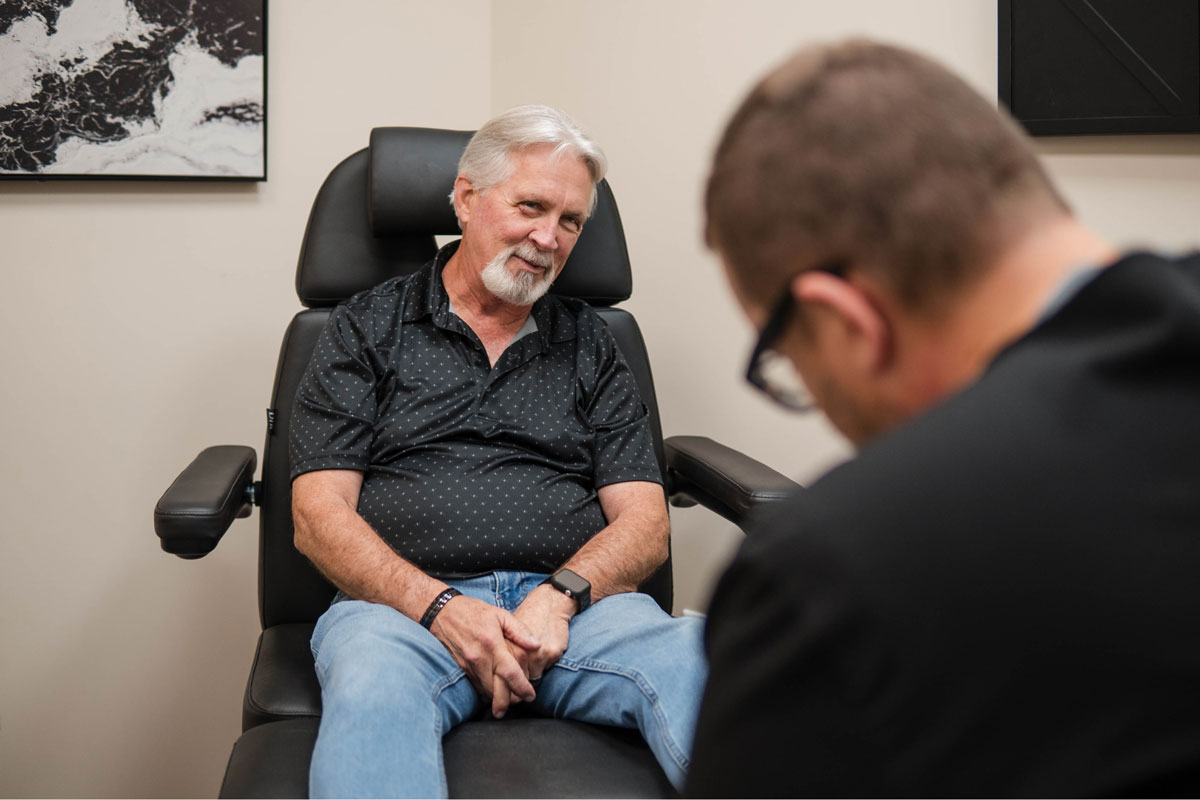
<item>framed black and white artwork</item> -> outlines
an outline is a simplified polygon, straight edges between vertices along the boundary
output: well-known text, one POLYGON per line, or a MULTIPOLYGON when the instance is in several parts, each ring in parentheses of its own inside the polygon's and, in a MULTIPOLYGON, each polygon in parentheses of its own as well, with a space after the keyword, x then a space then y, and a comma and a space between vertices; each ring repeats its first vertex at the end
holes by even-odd
POLYGON ((0 179, 147 179, 266 180, 266 0, 0 0, 0 179))

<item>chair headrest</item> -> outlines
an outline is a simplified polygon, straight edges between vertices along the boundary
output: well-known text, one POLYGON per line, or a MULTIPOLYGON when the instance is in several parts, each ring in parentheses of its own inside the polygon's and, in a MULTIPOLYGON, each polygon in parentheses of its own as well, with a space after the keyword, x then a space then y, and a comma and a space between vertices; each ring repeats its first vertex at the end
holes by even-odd
MULTIPOLYGON (((369 147, 348 157, 329 174, 318 193, 309 218, 298 266, 296 284, 301 301, 308 307, 330 306, 394 276, 410 274, 436 254, 435 235, 455 235, 460 232, 449 198, 457 173, 457 163, 473 132, 435 129, 394 127, 372 129, 369 147)), ((586 224, 563 271, 551 290, 554 294, 580 298, 604 307, 628 299, 632 289, 631 270, 619 212, 606 180, 597 185, 597 208, 586 224)))

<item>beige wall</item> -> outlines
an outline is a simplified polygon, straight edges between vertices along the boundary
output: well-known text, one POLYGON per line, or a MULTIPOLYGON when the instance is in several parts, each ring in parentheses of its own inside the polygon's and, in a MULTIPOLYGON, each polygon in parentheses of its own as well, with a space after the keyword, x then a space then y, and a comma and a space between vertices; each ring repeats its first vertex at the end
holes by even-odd
MULTIPOLYGON (((721 0, 619 0, 598 4, 535 0, 521 4, 522 14, 493 14, 492 109, 498 111, 521 102, 544 102, 565 108, 598 138, 611 158, 610 181, 619 201, 635 271, 635 293, 628 307, 638 315, 652 359, 665 434, 704 434, 749 453, 791 476, 807 480, 846 456, 847 446, 817 417, 801 418, 782 412, 745 385, 741 376, 753 336, 728 294, 719 267, 702 245, 700 197, 710 154, 727 117, 754 79, 805 41, 861 34, 917 45, 951 63, 983 91, 994 94, 996 82, 996 12, 994 0, 839 0, 790 0, 732 3, 721 0), (546 70, 531 69, 530 50, 538 54, 533 64, 554 65, 546 70)), ((677 608, 705 609, 714 579, 742 537, 729 523, 699 508, 673 513, 677 608)))
POLYGON ((366 145, 369 128, 385 123, 470 128, 490 112, 490 2, 272 2, 268 43, 269 182, 257 185, 54 183, 0 183, 0 248, 6 313, 0 315, 3 536, 0 546, 0 796, 215 796, 240 722, 241 697, 258 630, 256 584, 257 517, 236 522, 216 553, 188 563, 160 552, 152 527, 152 507, 176 472, 208 444, 239 443, 261 448, 270 384, 283 328, 299 306, 292 287, 299 244, 314 194, 326 174, 341 158, 366 145))
MULTIPOLYGON (((610 0, 606 2, 433 2, 283 0, 272 4, 269 37, 270 181, 263 185, 0 183, 0 255, 7 303, 0 321, 3 535, 0 547, 0 796, 198 796, 215 794, 240 718, 241 695, 256 633, 256 518, 237 522, 215 554, 187 563, 158 552, 150 510, 172 476, 202 447, 215 443, 262 444, 264 408, 281 332, 297 306, 291 288, 297 248, 312 197, 325 174, 341 157, 364 145, 369 127, 386 123, 472 128, 493 112, 531 100, 561 105, 593 132, 607 150, 637 275, 633 302, 651 351, 666 432, 711 435, 807 480, 847 453, 820 420, 785 417, 741 386, 739 374, 751 336, 726 294, 718 267, 699 242, 699 192, 711 147, 734 103, 755 76, 804 40, 861 33, 915 45, 948 62, 986 93, 995 92, 995 0, 756 0, 610 0)), ((1200 148, 1192 136, 1059 142, 1042 146, 1051 169, 1085 220, 1119 242, 1176 248, 1195 246, 1200 197, 1200 148)), ((675 512, 678 607, 704 608, 713 576, 740 538, 727 524, 699 510, 675 512)))

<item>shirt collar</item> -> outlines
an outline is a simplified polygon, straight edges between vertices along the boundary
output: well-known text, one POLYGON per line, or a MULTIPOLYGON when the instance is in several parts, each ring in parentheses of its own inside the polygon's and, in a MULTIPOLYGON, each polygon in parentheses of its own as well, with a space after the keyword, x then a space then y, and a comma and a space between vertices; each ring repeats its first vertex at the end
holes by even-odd
MULTIPOLYGON (((440 275, 446 264, 458 249, 461 240, 455 240, 443 246, 432 260, 412 276, 405 299, 402 316, 403 322, 415 322, 427 316, 431 317, 435 325, 444 329, 454 327, 450 321, 449 298, 440 275)), ((548 294, 534 303, 532 315, 537 327, 537 333, 546 347, 553 343, 568 341, 576 338, 576 325, 574 317, 559 298, 548 294)))
POLYGON ((403 322, 414 322, 432 315, 436 324, 445 327, 445 316, 448 311, 448 297, 440 277, 442 269, 459 246, 459 240, 449 243, 440 249, 432 260, 411 276, 406 291, 402 315, 403 322))
POLYGON ((1043 308, 1036 322, 1041 323, 1053 316, 1066 305, 1089 283, 1102 271, 1103 267, 1096 265, 1083 265, 1073 270, 1059 285, 1043 308))

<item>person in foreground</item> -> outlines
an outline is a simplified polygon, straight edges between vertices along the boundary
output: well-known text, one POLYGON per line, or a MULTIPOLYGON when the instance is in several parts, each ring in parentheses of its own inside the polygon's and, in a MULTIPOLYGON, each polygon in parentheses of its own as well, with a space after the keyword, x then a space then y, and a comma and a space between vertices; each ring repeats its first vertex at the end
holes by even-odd
POLYGON ((859 448, 856 456, 801 493, 748 538, 714 593, 706 638, 711 670, 687 790, 697 796, 991 796, 1194 795, 1200 791, 1200 266, 1200 258, 1137 252, 1122 255, 1070 213, 1013 121, 940 65, 904 49, 857 40, 805 49, 761 80, 733 116, 716 151, 706 197, 707 235, 748 318, 761 333, 748 373, 751 382, 795 408, 811 400, 859 448), (788 385, 779 360, 803 380, 788 385))
POLYGON ((706 671, 699 622, 672 618, 636 588, 666 560, 670 527, 645 407, 612 335, 586 303, 544 294, 562 269, 591 211, 606 162, 600 150, 561 111, 525 105, 498 116, 475 133, 462 157, 451 197, 463 234, 414 275, 390 280, 339 305, 322 334, 296 396, 291 447, 296 545, 340 590, 311 638, 324 707, 309 776, 312 796, 445 796, 442 734, 486 709, 498 719, 519 702, 538 714, 640 729, 671 782, 682 788, 706 671))

